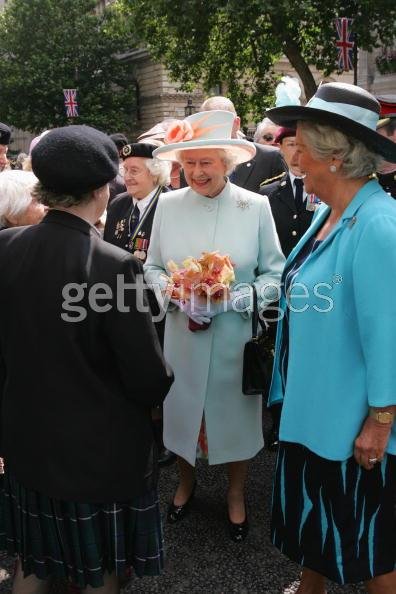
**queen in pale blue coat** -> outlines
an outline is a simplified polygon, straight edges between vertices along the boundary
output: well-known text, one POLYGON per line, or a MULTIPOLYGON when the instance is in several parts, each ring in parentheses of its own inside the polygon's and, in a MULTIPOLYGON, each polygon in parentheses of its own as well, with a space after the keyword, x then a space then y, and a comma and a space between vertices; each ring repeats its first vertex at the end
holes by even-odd
POLYGON ((296 146, 306 191, 317 195, 326 205, 318 213, 311 226, 287 259, 282 279, 281 320, 278 330, 270 403, 283 402, 280 430, 280 442, 275 479, 271 529, 273 543, 290 558, 304 567, 299 592, 325 593, 325 577, 342 584, 364 581, 370 593, 392 594, 396 593, 396 535, 395 516, 396 494, 396 432, 394 424, 396 401, 396 204, 370 175, 377 170, 381 156, 396 163, 396 145, 376 132, 380 104, 369 93, 352 85, 330 83, 321 86, 306 107, 288 107, 271 109, 268 116, 282 126, 297 120, 296 146))
POLYGON ((164 353, 175 374, 175 382, 164 403, 164 445, 179 456, 181 481, 168 514, 169 521, 174 522, 184 517, 193 491, 198 438, 204 432, 207 443, 209 465, 228 463, 230 481, 228 499, 232 538, 239 541, 247 534, 247 522, 244 504, 244 484, 248 461, 263 448, 261 396, 247 396, 242 393, 242 366, 244 345, 251 337, 251 323, 249 319, 251 288, 254 283, 264 305, 276 299, 284 261, 267 199, 232 184, 226 176, 231 166, 250 159, 255 149, 252 143, 230 138, 234 114, 223 111, 211 111, 197 114, 186 120, 193 125, 194 137, 156 150, 156 158, 180 159, 189 186, 161 197, 156 212, 145 270, 145 277, 149 284, 161 286, 170 272, 168 262, 180 263, 189 256, 199 258, 204 251, 216 251, 229 256, 234 266, 236 280, 224 312, 218 306, 206 311, 179 303, 175 311, 168 313, 166 319, 164 353), (208 330, 192 333, 188 328, 188 316, 199 323, 211 320, 208 330), (232 310, 235 302, 244 313, 232 310), (203 136, 198 132, 205 128, 203 136))

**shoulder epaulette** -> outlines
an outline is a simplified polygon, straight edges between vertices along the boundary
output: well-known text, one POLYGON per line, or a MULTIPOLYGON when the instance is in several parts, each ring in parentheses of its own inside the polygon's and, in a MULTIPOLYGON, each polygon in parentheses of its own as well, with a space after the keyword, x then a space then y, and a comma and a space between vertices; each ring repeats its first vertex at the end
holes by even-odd
POLYGON ((269 178, 260 183, 260 187, 262 187, 277 180, 279 180, 287 174, 287 172, 285 171, 271 178, 269 178))

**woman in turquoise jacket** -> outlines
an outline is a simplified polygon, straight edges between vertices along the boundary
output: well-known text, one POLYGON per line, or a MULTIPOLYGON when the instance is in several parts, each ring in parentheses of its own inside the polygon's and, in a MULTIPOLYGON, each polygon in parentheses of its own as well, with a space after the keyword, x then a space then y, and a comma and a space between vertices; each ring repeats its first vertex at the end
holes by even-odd
POLYGON ((396 406, 396 205, 372 177, 381 157, 396 163, 396 145, 376 132, 380 104, 369 93, 352 85, 329 83, 320 87, 307 106, 269 109, 270 118, 280 125, 297 124, 297 150, 307 192, 315 194, 327 205, 320 209, 311 227, 288 257, 282 279, 282 296, 270 403, 283 402, 280 430, 280 444, 275 477, 271 533, 273 543, 285 554, 303 567, 298 594, 325 594, 325 577, 341 584, 364 581, 370 593, 392 594, 396 593, 396 530, 395 519, 396 489, 396 431, 393 423, 396 406))

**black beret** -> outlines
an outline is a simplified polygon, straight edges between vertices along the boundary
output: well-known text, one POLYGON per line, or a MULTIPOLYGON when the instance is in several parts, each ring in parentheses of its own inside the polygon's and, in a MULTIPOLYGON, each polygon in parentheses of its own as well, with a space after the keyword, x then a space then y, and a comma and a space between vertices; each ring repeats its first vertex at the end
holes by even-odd
POLYGON ((32 151, 32 170, 45 189, 58 193, 69 193, 73 195, 79 195, 96 189, 104 185, 116 177, 119 166, 119 158, 117 149, 113 141, 105 134, 94 128, 84 125, 72 125, 54 129, 41 138, 32 151))
POLYGON ((124 160, 130 157, 141 157, 151 159, 153 158, 153 153, 158 147, 154 145, 146 143, 132 143, 127 145, 123 147, 120 154, 122 159, 124 160))
POLYGON ((5 124, 0 122, 0 144, 3 145, 9 145, 11 136, 11 129, 5 124))
POLYGON ((129 143, 125 135, 121 133, 115 133, 109 135, 110 137, 116 145, 119 151, 120 150, 129 143))

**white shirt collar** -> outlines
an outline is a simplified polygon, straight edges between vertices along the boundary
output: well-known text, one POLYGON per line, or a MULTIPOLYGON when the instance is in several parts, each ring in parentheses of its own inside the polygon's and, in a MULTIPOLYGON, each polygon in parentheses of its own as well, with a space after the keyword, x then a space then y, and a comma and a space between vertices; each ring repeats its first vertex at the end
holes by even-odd
POLYGON ((153 191, 148 194, 145 198, 138 200, 134 198, 133 197, 133 202, 134 206, 137 204, 141 215, 142 214, 143 214, 148 205, 156 192, 158 188, 158 187, 159 186, 155 187, 153 191))
MULTIPOLYGON (((292 188, 294 197, 295 199, 296 188, 294 182, 294 181, 297 177, 289 170, 289 172, 288 172, 292 188)), ((305 200, 307 195, 307 194, 304 187, 303 190, 303 200, 305 200)), ((299 177, 298 179, 304 179, 300 177, 299 177)))

